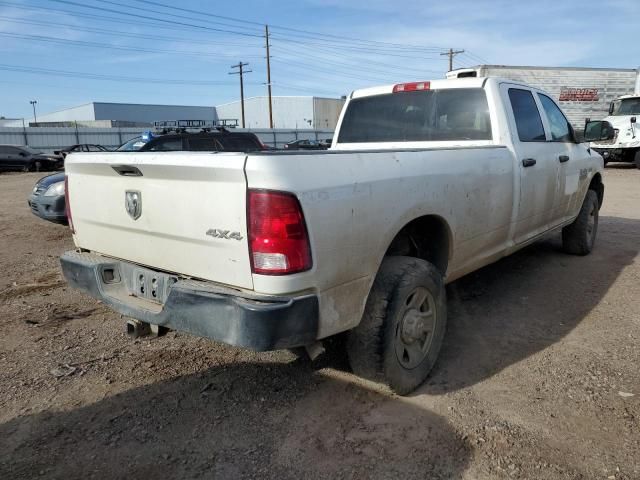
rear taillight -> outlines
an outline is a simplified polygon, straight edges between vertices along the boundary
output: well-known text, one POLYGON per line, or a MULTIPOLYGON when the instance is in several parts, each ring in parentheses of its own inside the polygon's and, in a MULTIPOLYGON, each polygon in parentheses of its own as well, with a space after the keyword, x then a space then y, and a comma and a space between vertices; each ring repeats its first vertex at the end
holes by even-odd
POLYGON ((70 228, 72 233, 75 234, 75 231, 72 218, 70 202, 70 194, 69 189, 68 178, 69 177, 65 176, 65 211, 68 222, 70 228))
POLYGON ((308 234, 301 206, 296 196, 290 193, 285 192, 262 190, 248 190, 248 227, 250 256, 253 273, 271 275, 279 275, 290 274, 310 270, 312 263, 308 234))
POLYGON ((393 93, 404 92, 416 91, 429 90, 430 88, 430 84, 429 80, 424 82, 415 82, 402 84, 398 84, 393 87, 393 93))

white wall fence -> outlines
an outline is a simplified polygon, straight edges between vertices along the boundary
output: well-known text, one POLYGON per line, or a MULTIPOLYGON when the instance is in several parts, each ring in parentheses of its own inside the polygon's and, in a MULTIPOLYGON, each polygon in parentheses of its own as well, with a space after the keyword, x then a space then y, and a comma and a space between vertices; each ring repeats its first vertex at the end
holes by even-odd
MULTIPOLYGON (((66 127, 0 127, 0 144, 27 145, 39 151, 50 153, 55 150, 75 144, 99 144, 109 148, 114 148, 133 138, 142 134, 146 129, 142 128, 106 128, 66 127)), ((321 140, 332 138, 333 130, 285 129, 235 129, 232 131, 250 131, 254 133, 267 145, 280 148, 288 142, 300 139, 321 140)))

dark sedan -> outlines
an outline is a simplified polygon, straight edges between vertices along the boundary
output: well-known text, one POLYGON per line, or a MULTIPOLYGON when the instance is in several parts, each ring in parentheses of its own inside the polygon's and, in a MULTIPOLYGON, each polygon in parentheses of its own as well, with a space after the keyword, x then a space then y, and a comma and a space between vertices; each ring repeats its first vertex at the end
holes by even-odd
POLYGON ((29 207, 33 213, 43 219, 56 223, 67 224, 67 220, 65 208, 65 173, 61 172, 41 178, 36 184, 28 200, 29 207))
POLYGON ((58 169, 61 165, 60 161, 54 157, 44 154, 26 146, 14 145, 0 145, 0 171, 41 171, 58 169))
POLYGON ((317 141, 304 139, 305 140, 298 140, 286 143, 284 146, 285 149, 290 150, 320 150, 326 148, 317 141))
POLYGON ((78 152, 106 152, 110 150, 101 145, 91 144, 76 144, 53 152, 58 157, 63 160, 68 154, 78 152))

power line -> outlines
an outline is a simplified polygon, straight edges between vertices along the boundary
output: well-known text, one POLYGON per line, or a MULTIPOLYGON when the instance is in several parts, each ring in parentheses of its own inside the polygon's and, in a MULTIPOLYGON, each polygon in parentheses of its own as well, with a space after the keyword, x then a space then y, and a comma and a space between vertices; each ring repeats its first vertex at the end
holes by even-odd
MULTIPOLYGON (((82 27, 66 23, 54 22, 43 22, 32 20, 27 20, 10 17, 0 16, 0 20, 12 23, 46 26, 64 27, 74 31, 110 35, 117 35, 120 37, 125 37, 156 40, 176 43, 176 42, 195 45, 202 46, 204 42, 193 39, 186 39, 178 37, 172 37, 156 35, 144 34, 127 32, 109 29, 103 29, 95 27, 82 27)), ((259 45, 255 44, 251 45, 239 43, 234 43, 224 42, 224 46, 247 47, 258 47, 259 45)), ((216 56, 225 55, 217 53, 216 56)))
MULTIPOLYGON (((394 43, 369 40, 317 32, 270 24, 273 28, 324 38, 332 38, 336 40, 348 40, 352 42, 365 43, 371 45, 387 46, 397 48, 411 48, 424 51, 429 50, 440 51, 445 49, 442 47, 414 45, 410 44, 394 43)), ((246 24, 263 26, 263 23, 205 12, 172 5, 156 1, 146 0, 133 0, 137 2, 163 8, 179 11, 195 14, 199 17, 204 16, 222 19, 246 24)), ((107 2, 110 0, 100 0, 99 1, 107 2)))
MULTIPOLYGON (((240 28, 245 29, 257 34, 262 31, 260 29, 245 27, 240 26, 221 22, 209 21, 204 21, 199 18, 203 15, 199 14, 196 18, 193 17, 175 14, 171 15, 176 18, 180 18, 192 21, 196 21, 201 23, 205 23, 208 25, 214 24, 228 27, 233 28, 240 28)), ((123 7, 136 11, 140 10, 126 3, 123 3, 112 0, 94 0, 106 4, 123 7)), ((129 12, 121 12, 124 14, 129 14, 129 12)))
POLYGON ((209 81, 173 79, 164 79, 144 77, 139 77, 99 74, 95 74, 84 72, 70 71, 18 65, 0 64, 0 70, 5 71, 33 74, 44 74, 56 76, 87 79, 92 80, 98 80, 124 82, 139 83, 149 83, 158 84, 179 85, 202 86, 227 85, 233 85, 235 82, 209 81))
POLYGON ((251 33, 234 31, 199 25, 164 19, 163 18, 151 17, 147 15, 141 15, 129 12, 123 12, 108 8, 91 5, 86 5, 76 2, 68 0, 49 0, 55 2, 85 8, 123 15, 144 19, 150 19, 169 24, 176 24, 211 31, 234 34, 243 36, 260 38, 263 36, 251 33))
MULTIPOLYGON (((402 66, 383 63, 374 61, 369 58, 364 59, 368 67, 358 67, 363 61, 363 57, 358 57, 357 62, 342 62, 310 53, 305 52, 303 57, 308 58, 316 59, 320 62, 329 65, 346 67, 361 71, 388 74, 392 71, 396 71, 401 72, 406 75, 415 72, 416 74, 431 73, 441 74, 441 71, 429 70, 412 67, 408 69, 402 66), (372 68, 368 66, 371 65, 378 66, 378 68, 372 68)), ((276 47, 276 51, 283 51, 287 55, 301 56, 300 53, 291 48, 278 45, 276 47)))
POLYGON ((0 36, 12 38, 17 38, 25 40, 42 42, 93 48, 99 48, 113 50, 133 51, 147 53, 157 53, 195 56, 200 57, 204 56, 211 57, 231 57, 232 55, 224 53, 214 53, 193 51, 175 50, 153 49, 120 45, 107 44, 96 42, 77 40, 72 40, 56 37, 36 35, 29 35, 13 33, 8 33, 0 32, 0 36))

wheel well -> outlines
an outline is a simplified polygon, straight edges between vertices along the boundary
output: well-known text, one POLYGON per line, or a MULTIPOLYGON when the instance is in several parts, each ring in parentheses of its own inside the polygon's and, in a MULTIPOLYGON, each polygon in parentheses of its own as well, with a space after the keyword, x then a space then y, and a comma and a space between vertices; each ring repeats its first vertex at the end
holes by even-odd
POLYGON ((386 251, 385 256, 410 256, 423 259, 433 264, 445 276, 448 265, 450 249, 450 231, 445 221, 440 217, 433 215, 427 215, 413 220, 403 227, 394 238, 386 251))
POLYGON ((604 191, 604 184, 602 183, 602 179, 600 173, 596 173, 593 177, 588 188, 595 191, 598 197, 599 207, 601 207, 603 203, 604 191))

